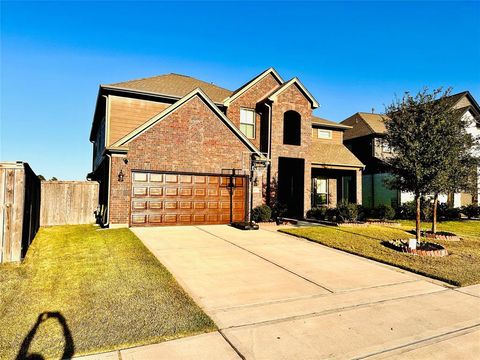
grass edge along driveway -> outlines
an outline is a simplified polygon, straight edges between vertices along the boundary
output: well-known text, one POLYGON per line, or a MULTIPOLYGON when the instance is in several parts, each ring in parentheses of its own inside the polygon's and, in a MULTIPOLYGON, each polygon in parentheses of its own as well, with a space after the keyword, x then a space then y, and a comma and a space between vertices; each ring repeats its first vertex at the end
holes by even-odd
POLYGON ((29 250, 25 261, 20 265, 5 264, 0 267, 0 359, 13 359, 19 355, 24 356, 35 353, 47 358, 64 356, 68 357, 154 343, 216 330, 214 322, 198 307, 167 270, 129 229, 104 230, 92 225, 73 225, 41 228, 29 250))
MULTIPOLYGON (((321 226, 285 229, 279 231, 322 244, 343 251, 377 261, 419 274, 449 283, 456 286, 466 286, 480 283, 480 221, 451 221, 439 223, 439 231, 446 231, 453 232, 463 238, 458 242, 434 240, 447 248, 449 255, 443 258, 429 257, 424 257, 401 253, 382 245, 382 241, 413 238, 413 236, 405 231, 414 229, 414 222, 402 221, 400 228, 370 225, 366 227, 343 227, 321 226)), ((426 229, 430 227, 428 223, 421 224, 426 229)))

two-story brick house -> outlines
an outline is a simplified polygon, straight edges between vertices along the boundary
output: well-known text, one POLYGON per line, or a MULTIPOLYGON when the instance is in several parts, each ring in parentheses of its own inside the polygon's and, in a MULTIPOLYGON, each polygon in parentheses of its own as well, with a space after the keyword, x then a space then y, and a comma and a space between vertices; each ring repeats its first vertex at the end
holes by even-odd
MULTIPOLYGON (((384 161, 393 154, 384 139, 386 131, 384 122, 385 116, 380 114, 357 112, 340 123, 351 127, 345 131, 344 138, 345 144, 365 166, 363 174, 362 189, 363 196, 362 203, 367 209, 387 204, 394 207, 414 199, 413 194, 390 189, 386 187, 384 181, 389 175, 384 161)), ((470 92, 466 91, 449 96, 449 100, 452 104, 453 108, 457 109, 459 117, 464 117, 468 122, 467 132, 471 133, 476 139, 480 139, 480 107, 470 92)), ((478 171, 477 190, 472 193, 459 193, 440 196, 440 202, 449 202, 454 208, 478 202, 480 195, 480 167, 478 171)))
POLYGON ((101 222, 105 225, 124 226, 224 223, 247 220, 250 205, 282 203, 287 206, 289 215, 300 217, 313 205, 335 206, 338 200, 361 201, 361 172, 364 166, 343 144, 343 132, 351 127, 315 117, 312 113, 320 104, 296 77, 285 82, 274 69, 269 68, 233 92, 213 84, 183 75, 170 74, 100 86, 90 137, 93 147, 93 170, 87 177, 100 183, 99 209, 101 222), (264 172, 251 171, 252 162, 267 163, 264 172))

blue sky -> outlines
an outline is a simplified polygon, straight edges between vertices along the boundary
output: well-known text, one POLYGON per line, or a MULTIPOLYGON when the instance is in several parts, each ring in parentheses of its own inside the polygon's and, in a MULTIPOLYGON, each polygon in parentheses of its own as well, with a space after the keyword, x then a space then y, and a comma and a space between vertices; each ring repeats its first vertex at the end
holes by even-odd
POLYGON ((9 2, 1 1, 1 117, 0 160, 26 160, 38 174, 63 179, 83 179, 91 169, 92 148, 88 140, 98 85, 172 72, 190 75, 233 90, 271 65, 286 79, 297 75, 322 105, 315 114, 339 122, 357 111, 382 111, 395 95, 408 90, 414 92, 424 87, 452 86, 456 92, 468 90, 480 101, 480 4, 476 2, 243 2, 173 2, 9 2))

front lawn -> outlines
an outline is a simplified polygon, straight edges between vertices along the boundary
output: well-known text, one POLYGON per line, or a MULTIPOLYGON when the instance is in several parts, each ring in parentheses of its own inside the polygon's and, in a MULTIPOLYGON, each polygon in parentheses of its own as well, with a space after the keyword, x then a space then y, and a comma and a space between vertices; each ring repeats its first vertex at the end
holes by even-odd
POLYGON ((0 359, 24 358, 27 354, 38 353, 45 358, 78 355, 158 342, 215 330, 215 324, 193 301, 182 289, 162 264, 148 251, 137 237, 128 229, 103 230, 91 225, 43 227, 36 237, 22 265, 0 265, 0 359))
MULTIPOLYGON (((365 228, 357 227, 340 227, 322 226, 287 229, 281 231, 317 242, 327 246, 402 268, 420 274, 444 281, 459 286, 465 286, 480 283, 480 221, 452 221, 439 223, 438 230, 452 232, 463 238, 460 242, 434 240, 447 248, 449 255, 443 258, 425 257, 404 254, 384 246, 381 242, 396 239, 406 239, 414 237, 405 231, 414 229, 414 221, 402 221, 402 228, 396 228, 371 225, 365 228)), ((422 228, 426 230, 430 229, 430 224, 422 222, 422 228)))

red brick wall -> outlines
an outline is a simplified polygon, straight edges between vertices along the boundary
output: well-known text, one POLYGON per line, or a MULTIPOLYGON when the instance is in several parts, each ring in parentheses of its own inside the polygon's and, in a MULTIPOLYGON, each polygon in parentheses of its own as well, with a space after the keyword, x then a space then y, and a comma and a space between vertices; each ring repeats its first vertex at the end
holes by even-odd
POLYGON ((152 170, 221 173, 223 169, 236 168, 243 169, 243 160, 249 150, 238 138, 199 97, 195 97, 129 143, 129 150, 127 156, 128 164, 123 163, 124 158, 112 157, 112 169, 110 197, 110 214, 109 218, 111 224, 127 224, 129 220, 131 181, 131 170, 152 170), (118 181, 118 174, 122 170, 125 175, 123 183, 118 181))
POLYGON ((278 96, 272 107, 272 151, 271 156, 272 160, 271 169, 271 174, 272 178, 278 178, 278 162, 279 157, 288 157, 305 159, 304 210, 307 211, 311 206, 311 161, 309 149, 312 139, 312 132, 311 117, 312 113, 311 104, 305 96, 294 83, 278 96), (292 109, 301 115, 301 146, 283 145, 283 121, 284 113, 292 109))
MULTIPOLYGON (((276 88, 277 88, 280 84, 272 74, 269 74, 249 89, 243 94, 234 100, 229 106, 227 110, 227 116, 239 129, 240 125, 240 108, 244 108, 255 109, 258 102, 262 100, 276 88)), ((255 139, 250 139, 253 144, 258 148, 260 148, 260 115, 257 113, 255 123, 255 139)))

